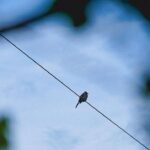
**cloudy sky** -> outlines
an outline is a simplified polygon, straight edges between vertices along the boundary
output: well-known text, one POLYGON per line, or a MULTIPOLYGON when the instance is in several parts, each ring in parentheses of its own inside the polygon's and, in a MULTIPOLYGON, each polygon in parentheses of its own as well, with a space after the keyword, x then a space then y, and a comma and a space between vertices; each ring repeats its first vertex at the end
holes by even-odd
MULTIPOLYGON (((141 85, 139 78, 143 70, 146 70, 150 46, 149 39, 145 25, 141 17, 133 16, 131 12, 111 3, 104 3, 101 10, 99 4, 93 4, 88 12, 91 16, 91 24, 81 31, 74 31, 67 19, 59 18, 50 18, 42 21, 38 24, 31 24, 26 31, 12 32, 5 34, 8 38, 59 78, 79 94, 86 90, 89 92, 89 96, 88 101, 99 109, 109 117, 144 143, 150 146, 147 139, 147 135, 142 125, 142 119, 150 115, 148 111, 150 104, 142 102, 142 97, 136 94, 137 87, 141 85)), ((142 150, 142 147, 93 110, 86 104, 82 104, 76 110, 75 108, 78 98, 66 89, 50 76, 25 57, 17 50, 2 38, 0 40, 0 100, 0 114, 10 115, 12 122, 12 149, 15 150, 71 150, 97 150, 101 149, 106 150, 112 149, 116 150, 137 149, 142 150)), ((23 16, 28 16, 27 11, 24 6, 29 6, 29 1, 25 0, 20 2, 17 1, 12 3, 8 5, 4 0, 3 5, 3 13, 6 17, 1 20, 1 26, 9 22, 10 18, 19 19, 23 16), (10 10, 16 10, 12 12, 10 17, 10 10), (13 9, 5 9, 10 6, 13 9)), ((28 13, 34 11, 41 10, 40 5, 45 5, 46 1, 39 0, 31 2, 28 13)))

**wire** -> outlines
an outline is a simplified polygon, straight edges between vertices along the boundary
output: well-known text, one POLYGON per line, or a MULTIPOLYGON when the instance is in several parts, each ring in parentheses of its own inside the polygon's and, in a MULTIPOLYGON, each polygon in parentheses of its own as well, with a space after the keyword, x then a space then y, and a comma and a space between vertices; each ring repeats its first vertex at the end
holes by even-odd
POLYGON ((73 90, 63 82, 59 79, 53 74, 40 64, 31 57, 17 46, 6 37, 2 34, 0 34, 0 36, 1 36, 6 40, 12 45, 16 48, 23 54, 27 57, 42 69, 45 71, 59 82, 69 90, 77 96, 79 97, 79 95, 73 90))
POLYGON ((116 126, 126 134, 129 136, 138 143, 142 146, 148 150, 150 150, 148 147, 147 147, 137 139, 132 135, 126 131, 126 130, 121 127, 116 123, 113 121, 99 110, 88 102, 86 100, 86 103, 100 114, 109 121, 116 126))
MULTIPOLYGON (((46 72, 55 79, 69 90, 78 97, 80 97, 80 95, 78 94, 63 82, 59 79, 53 74, 44 67, 39 63, 36 61, 30 56, 22 50, 12 42, 6 37, 2 34, 0 32, 0 36, 2 37, 17 49, 28 58, 32 61, 38 66, 46 72)), ((124 129, 118 125, 118 124, 113 121, 103 113, 91 104, 90 103, 86 101, 87 104, 96 111, 110 122, 117 127, 131 138, 141 145, 143 147, 148 150, 150 150, 150 149, 141 142, 128 132, 124 129)))

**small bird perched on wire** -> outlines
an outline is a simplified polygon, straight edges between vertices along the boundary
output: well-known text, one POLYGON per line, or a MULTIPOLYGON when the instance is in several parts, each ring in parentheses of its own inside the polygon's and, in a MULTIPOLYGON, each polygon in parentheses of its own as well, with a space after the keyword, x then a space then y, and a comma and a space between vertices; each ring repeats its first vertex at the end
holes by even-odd
POLYGON ((80 95, 79 100, 75 108, 77 108, 77 106, 81 103, 86 101, 88 97, 88 92, 84 91, 86 92, 84 92, 80 95))

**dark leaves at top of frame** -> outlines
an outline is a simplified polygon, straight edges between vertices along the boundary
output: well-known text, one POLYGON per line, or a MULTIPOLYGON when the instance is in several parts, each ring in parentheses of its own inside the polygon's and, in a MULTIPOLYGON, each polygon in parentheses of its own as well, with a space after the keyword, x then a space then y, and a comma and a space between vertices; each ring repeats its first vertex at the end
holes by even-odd
POLYGON ((124 3, 127 3, 128 4, 137 10, 148 20, 150 20, 150 0, 120 0, 124 3))
POLYGON ((32 18, 32 16, 30 19, 30 17, 20 22, 16 22, 13 24, 6 26, 2 28, 0 28, 0 32, 6 32, 11 30, 18 29, 24 27, 30 23, 39 21, 44 18, 49 16, 55 13, 62 13, 68 16, 69 16, 73 23, 74 27, 79 27, 83 25, 87 22, 88 22, 86 14, 86 9, 88 5, 91 0, 55 0, 51 6, 51 4, 47 4, 49 5, 49 9, 48 9, 43 13, 32 18))
POLYGON ((51 10, 52 13, 56 13, 58 12, 63 13, 70 17, 73 22, 73 25, 76 27, 80 26, 87 22, 86 9, 87 6, 90 1, 91 0, 56 0, 53 4, 51 10))

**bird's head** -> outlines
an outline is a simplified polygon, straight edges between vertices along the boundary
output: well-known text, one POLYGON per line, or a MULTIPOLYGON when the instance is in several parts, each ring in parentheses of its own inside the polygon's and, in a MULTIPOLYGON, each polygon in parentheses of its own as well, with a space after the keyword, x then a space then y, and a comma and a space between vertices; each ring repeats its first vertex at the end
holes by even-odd
POLYGON ((83 92, 88 95, 88 92, 87 91, 83 92))

